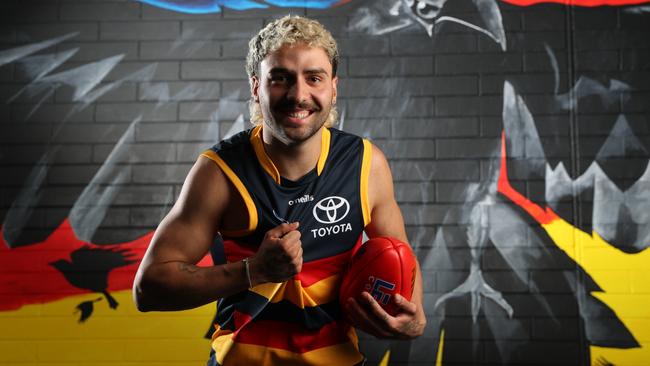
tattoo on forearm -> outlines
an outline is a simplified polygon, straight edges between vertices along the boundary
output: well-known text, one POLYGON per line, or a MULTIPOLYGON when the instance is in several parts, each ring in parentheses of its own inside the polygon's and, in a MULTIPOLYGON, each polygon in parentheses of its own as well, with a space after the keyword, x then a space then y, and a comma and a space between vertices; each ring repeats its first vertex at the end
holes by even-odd
POLYGON ((195 265, 190 264, 186 263, 179 263, 179 270, 183 272, 186 272, 194 274, 195 273, 198 271, 198 267, 195 265))

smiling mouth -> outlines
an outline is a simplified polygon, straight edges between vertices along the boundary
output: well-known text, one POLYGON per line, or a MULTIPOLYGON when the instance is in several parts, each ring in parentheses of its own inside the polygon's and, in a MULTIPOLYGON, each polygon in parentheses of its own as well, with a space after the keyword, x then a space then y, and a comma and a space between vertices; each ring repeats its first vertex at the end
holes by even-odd
POLYGON ((285 111, 285 114, 289 117, 291 118, 302 119, 306 118, 313 113, 312 111, 308 110, 302 110, 298 111, 285 111))

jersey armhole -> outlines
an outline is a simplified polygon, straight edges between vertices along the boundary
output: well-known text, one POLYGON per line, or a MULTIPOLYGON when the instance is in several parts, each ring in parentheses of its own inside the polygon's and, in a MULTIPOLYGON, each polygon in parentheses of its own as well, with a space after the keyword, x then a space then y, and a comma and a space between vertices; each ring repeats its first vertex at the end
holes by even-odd
POLYGON ((201 155, 215 162, 234 186, 237 190, 244 202, 248 213, 248 228, 237 230, 220 230, 221 233, 227 236, 240 237, 250 234, 257 228, 258 222, 258 216, 255 204, 250 194, 242 182, 236 174, 218 154, 212 150, 206 150, 201 155))
POLYGON ((360 191, 360 195, 363 219, 364 223, 364 227, 368 225, 371 220, 371 216, 368 193, 368 187, 370 171, 372 156, 372 144, 367 139, 363 139, 363 154, 361 168, 360 191))

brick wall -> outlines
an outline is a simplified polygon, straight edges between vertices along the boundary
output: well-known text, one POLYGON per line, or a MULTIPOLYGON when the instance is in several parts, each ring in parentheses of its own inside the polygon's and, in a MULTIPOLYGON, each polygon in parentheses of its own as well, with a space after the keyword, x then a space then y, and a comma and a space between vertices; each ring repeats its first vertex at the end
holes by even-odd
MULTIPOLYGON (((341 47, 339 107, 345 113, 340 128, 370 138, 389 158, 395 182, 395 192, 423 270, 426 308, 429 322, 425 336, 413 342, 378 341, 362 334, 362 347, 371 364, 377 364, 390 348, 391 365, 432 365, 441 357, 443 364, 589 364, 589 359, 640 366, 650 352, 650 339, 643 325, 649 321, 646 258, 650 220, 640 205, 650 197, 645 171, 650 150, 650 51, 648 6, 581 8, 550 4, 522 7, 498 2, 507 41, 506 51, 486 35, 453 22, 441 23, 431 37, 418 24, 380 35, 371 35, 356 26, 363 9, 375 11, 390 2, 356 0, 330 9, 270 8, 197 15, 174 12, 134 1, 6 1, 1 4, 0 41, 0 218, 4 220, 3 233, 13 250, 0 251, 2 298, 18 306, 1 308, 0 323, 5 330, 0 338, 0 364, 203 364, 209 345, 203 338, 213 314, 213 306, 175 314, 137 314, 126 286, 109 286, 121 306, 112 310, 97 292, 47 286, 47 276, 57 276, 42 250, 65 250, 65 245, 47 246, 53 235, 69 217, 79 239, 98 249, 147 237, 170 207, 198 153, 229 132, 245 109, 249 93, 243 63, 249 38, 268 21, 288 12, 317 18, 333 32, 341 47), (501 135, 505 128, 509 178, 513 188, 541 208, 552 207, 557 219, 543 222, 497 182, 501 164, 501 135), (549 180, 549 171, 561 163, 571 178, 586 177, 595 161, 618 192, 593 176, 576 184, 556 201, 548 202, 549 190, 559 192, 561 180, 549 180), (484 231, 486 239, 479 243, 467 237, 472 226, 484 231), (504 105, 520 98, 516 113, 504 113, 504 105), (78 323, 83 310, 94 309, 88 320, 78 323), (22 53, 18 47, 37 45, 40 50, 22 53), (35 292, 53 294, 45 300, 32 296, 35 292), (68 34, 65 40, 42 43, 68 34), (463 283, 475 286, 466 292, 463 283)), ((471 1, 445 3, 444 14, 480 24, 484 20, 471 1)))

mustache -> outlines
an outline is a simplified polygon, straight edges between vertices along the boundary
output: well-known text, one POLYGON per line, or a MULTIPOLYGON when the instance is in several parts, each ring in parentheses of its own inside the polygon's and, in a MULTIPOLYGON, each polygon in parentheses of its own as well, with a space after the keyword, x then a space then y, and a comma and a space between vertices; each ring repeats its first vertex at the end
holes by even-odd
POLYGON ((305 100, 300 101, 290 100, 284 100, 277 103, 275 108, 285 111, 289 111, 297 109, 301 109, 308 110, 316 112, 322 110, 319 106, 312 102, 305 100))

